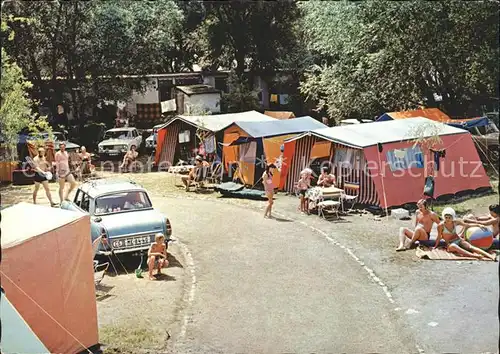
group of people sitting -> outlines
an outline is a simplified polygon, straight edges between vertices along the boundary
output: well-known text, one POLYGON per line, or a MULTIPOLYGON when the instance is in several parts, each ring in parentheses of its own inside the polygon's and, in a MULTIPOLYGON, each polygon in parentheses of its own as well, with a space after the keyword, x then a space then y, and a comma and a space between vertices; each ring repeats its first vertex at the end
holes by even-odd
POLYGON ((417 203, 418 209, 416 213, 415 227, 414 231, 406 227, 400 228, 399 239, 399 245, 396 251, 403 251, 409 249, 418 241, 430 241, 430 234, 434 223, 437 223, 437 230, 438 234, 434 244, 435 249, 439 246, 441 240, 445 241, 447 250, 460 255, 480 259, 485 257, 496 261, 496 256, 470 244, 464 237, 465 231, 470 227, 490 228, 494 238, 499 237, 500 205, 494 204, 489 206, 489 214, 484 216, 477 217, 471 214, 467 215, 462 219, 457 218, 454 209, 448 207, 442 211, 442 221, 437 214, 428 209, 427 201, 423 199, 417 203), (461 228, 460 232, 456 229, 459 225, 461 228))
MULTIPOLYGON (((306 192, 311 188, 311 182, 313 178, 313 170, 306 168, 305 170, 301 171, 300 178, 297 184, 297 188, 300 194, 300 211, 304 213, 309 213, 309 201, 306 196, 306 192)), ((323 167, 320 176, 318 177, 317 186, 327 188, 336 186, 336 179, 335 175, 331 173, 329 167, 323 167)))

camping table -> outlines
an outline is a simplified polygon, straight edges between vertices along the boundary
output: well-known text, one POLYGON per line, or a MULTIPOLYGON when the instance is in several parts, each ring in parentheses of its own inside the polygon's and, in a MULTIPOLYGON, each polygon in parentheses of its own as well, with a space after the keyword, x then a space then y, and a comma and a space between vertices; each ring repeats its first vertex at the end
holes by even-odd
MULTIPOLYGON (((187 173, 193 168, 196 166, 188 165, 183 165, 181 166, 173 166, 169 167, 168 172, 168 173, 172 173, 174 176, 174 182, 175 186, 183 186, 183 184, 182 183, 178 184, 177 177, 181 177, 187 173)), ((182 182, 182 178, 180 181, 182 182)))
POLYGON ((309 209, 314 209, 319 200, 325 200, 340 199, 344 190, 334 187, 314 187, 309 189, 306 193, 305 197, 309 199, 309 209))

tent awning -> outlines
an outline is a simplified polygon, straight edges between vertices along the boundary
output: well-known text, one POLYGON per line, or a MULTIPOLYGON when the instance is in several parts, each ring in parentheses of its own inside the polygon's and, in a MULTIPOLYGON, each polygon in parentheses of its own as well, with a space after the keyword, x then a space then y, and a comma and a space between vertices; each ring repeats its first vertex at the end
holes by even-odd
POLYGON ((307 135, 312 135, 344 145, 355 148, 363 148, 381 143, 388 143, 413 140, 419 138, 429 138, 437 135, 440 136, 458 134, 471 134, 466 131, 449 125, 433 121, 429 119, 421 117, 417 117, 412 119, 405 119, 363 124, 339 126, 316 130, 296 136, 285 141, 285 143, 302 138, 307 135))

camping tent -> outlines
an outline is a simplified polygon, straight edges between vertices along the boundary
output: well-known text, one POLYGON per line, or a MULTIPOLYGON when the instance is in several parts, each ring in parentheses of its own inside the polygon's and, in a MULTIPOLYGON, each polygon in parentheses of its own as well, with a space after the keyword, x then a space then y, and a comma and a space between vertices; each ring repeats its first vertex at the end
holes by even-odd
POLYGON ((311 165, 314 159, 325 156, 325 151, 329 151, 327 159, 333 166, 335 174, 342 179, 341 187, 346 184, 359 186, 358 195, 358 202, 362 204, 377 205, 384 207, 392 207, 414 202, 423 197, 424 184, 427 176, 433 176, 435 184, 434 198, 482 188, 491 188, 488 178, 478 156, 469 132, 421 117, 382 122, 375 124, 364 124, 327 128, 300 135, 285 142, 284 159, 289 162, 282 172, 282 187, 291 193, 298 179, 300 170, 311 165), (326 144, 327 148, 319 148, 326 144))
MULTIPOLYGON (((327 127, 322 123, 308 116, 286 120, 278 120, 262 122, 239 121, 232 124, 224 130, 224 141, 225 143, 223 159, 225 164, 234 163, 238 163, 239 169, 238 177, 247 185, 254 185, 258 182, 266 164, 278 162, 282 153, 281 148, 285 140, 301 133, 327 127)), ((274 184, 278 186, 280 182, 280 173, 275 173, 273 180, 274 184)))
POLYGON ((465 129, 469 129, 473 127, 486 126, 489 124, 489 119, 486 117, 480 117, 464 119, 453 119, 451 118, 443 112, 436 108, 429 108, 427 109, 423 109, 408 111, 394 112, 386 113, 379 117, 376 121, 377 122, 401 119, 411 118, 418 117, 422 117, 427 118, 434 121, 444 123, 460 128, 465 129))
POLYGON ((26 322, 16 309, 7 298, 2 288, 0 304, 0 316, 2 328, 0 342, 0 349, 2 353, 19 353, 32 354, 49 353, 49 351, 40 340, 26 322))
POLYGON ((207 153, 214 153, 221 157, 222 151, 218 150, 217 142, 222 142, 222 136, 216 134, 236 121, 271 121, 275 119, 255 111, 248 111, 246 112, 216 115, 196 116, 191 116, 181 115, 177 116, 162 127, 158 129, 158 141, 155 158, 155 164, 158 166, 170 166, 178 159, 186 159, 185 155, 191 155, 191 151, 198 148, 200 143, 203 143, 207 153), (195 134, 202 131, 205 140, 201 142, 195 134))
POLYGON ((2 286, 9 300, 42 343, 52 353, 76 353, 98 345, 98 334, 97 315, 93 269, 93 257, 90 238, 90 221, 89 216, 70 211, 25 203, 21 203, 2 210, 2 259, 1 266, 2 286), (30 222, 28 228, 25 221, 29 218, 30 222))
POLYGON ((296 118, 293 112, 287 111, 264 111, 264 114, 274 118, 283 120, 296 118))

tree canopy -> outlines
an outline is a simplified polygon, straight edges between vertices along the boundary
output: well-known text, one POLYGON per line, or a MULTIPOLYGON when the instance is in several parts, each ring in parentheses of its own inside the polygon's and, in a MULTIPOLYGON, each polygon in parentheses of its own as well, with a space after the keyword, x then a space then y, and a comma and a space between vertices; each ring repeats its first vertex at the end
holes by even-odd
POLYGON ((481 105, 493 97, 498 97, 498 34, 499 12, 498 3, 487 1, 464 2, 460 1, 410 1, 400 2, 371 0, 362 2, 321 2, 317 1, 301 2, 300 7, 304 14, 301 19, 308 48, 315 55, 316 63, 310 67, 301 87, 303 93, 327 108, 330 115, 339 118, 353 116, 372 117, 385 111, 403 110, 420 106, 440 107, 453 116, 457 116, 477 113, 481 105))

